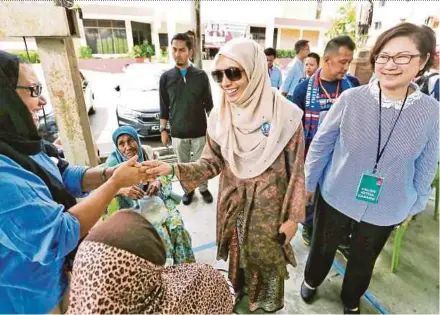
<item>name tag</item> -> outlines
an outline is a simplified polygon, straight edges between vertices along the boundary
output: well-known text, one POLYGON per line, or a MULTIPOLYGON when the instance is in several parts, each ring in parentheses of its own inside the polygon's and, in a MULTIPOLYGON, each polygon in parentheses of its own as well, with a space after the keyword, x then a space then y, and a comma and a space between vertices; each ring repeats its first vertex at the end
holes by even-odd
POLYGON ((377 204, 380 194, 384 180, 384 178, 379 176, 364 173, 361 178, 357 191, 356 195, 356 199, 365 202, 373 204, 377 204))

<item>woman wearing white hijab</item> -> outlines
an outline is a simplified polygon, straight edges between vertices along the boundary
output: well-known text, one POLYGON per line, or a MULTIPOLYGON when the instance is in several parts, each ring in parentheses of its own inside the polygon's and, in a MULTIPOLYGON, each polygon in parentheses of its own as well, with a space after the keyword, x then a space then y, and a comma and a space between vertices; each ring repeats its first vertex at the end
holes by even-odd
POLYGON ((302 112, 297 106, 287 100, 275 89, 271 88, 265 55, 262 48, 252 40, 239 39, 230 41, 220 50, 214 62, 215 70, 211 74, 223 91, 222 103, 212 111, 209 119, 207 142, 202 156, 197 162, 172 165, 157 161, 144 163, 152 168, 148 172, 153 176, 175 174, 186 191, 192 191, 200 183, 221 173, 217 210, 217 257, 225 260, 230 259, 229 276, 236 291, 249 296, 249 310, 254 311, 260 308, 267 312, 274 312, 284 307, 284 280, 288 278, 287 264, 296 265, 294 254, 290 242, 296 231, 298 222, 304 219, 305 193, 303 165, 304 155, 303 135, 301 122, 302 112))

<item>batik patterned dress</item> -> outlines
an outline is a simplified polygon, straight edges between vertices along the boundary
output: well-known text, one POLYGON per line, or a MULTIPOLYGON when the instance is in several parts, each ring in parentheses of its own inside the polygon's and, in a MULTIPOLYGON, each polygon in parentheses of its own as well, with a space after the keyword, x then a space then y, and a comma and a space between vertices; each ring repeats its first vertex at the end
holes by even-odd
POLYGON ((284 306, 284 280, 288 279, 287 264, 297 266, 292 246, 288 244, 283 246, 279 244, 277 238, 279 229, 282 223, 289 219, 300 223, 304 218, 305 200, 304 167, 304 146, 302 126, 299 126, 293 137, 272 165, 263 173, 255 178, 247 179, 240 179, 234 175, 228 165, 227 161, 223 159, 219 145, 208 137, 202 157, 198 161, 193 163, 177 164, 176 173, 185 191, 193 191, 200 183, 221 173, 217 209, 217 258, 225 260, 230 259, 229 276, 236 292, 246 293, 249 298, 249 308, 251 312, 260 308, 269 312, 277 311, 284 306))

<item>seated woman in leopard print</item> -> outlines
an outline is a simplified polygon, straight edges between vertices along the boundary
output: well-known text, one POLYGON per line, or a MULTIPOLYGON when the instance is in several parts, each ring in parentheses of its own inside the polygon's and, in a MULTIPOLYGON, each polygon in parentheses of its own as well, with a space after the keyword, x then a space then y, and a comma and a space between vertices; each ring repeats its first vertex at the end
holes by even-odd
POLYGON ((118 314, 226 314, 232 313, 234 303, 233 292, 222 274, 208 265, 197 263, 183 264, 165 267, 166 255, 164 246, 159 235, 153 226, 138 213, 127 210, 123 210, 116 213, 93 229, 80 246, 75 260, 73 269, 68 314, 101 314, 105 313, 118 314))

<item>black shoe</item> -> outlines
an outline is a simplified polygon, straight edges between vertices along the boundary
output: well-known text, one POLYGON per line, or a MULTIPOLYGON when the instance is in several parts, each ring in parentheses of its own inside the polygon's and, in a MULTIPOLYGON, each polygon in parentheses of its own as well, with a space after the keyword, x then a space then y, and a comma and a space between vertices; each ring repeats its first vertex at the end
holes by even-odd
POLYGON ((209 190, 205 190, 207 191, 200 191, 201 194, 205 202, 209 204, 213 202, 213 197, 211 193, 210 194, 209 190))
POLYGON ((311 303, 312 300, 316 294, 316 288, 314 289, 310 289, 306 286, 304 280, 301 285, 300 294, 303 301, 308 304, 311 303))
POLYGON ((313 231, 312 228, 308 227, 303 227, 302 234, 302 239, 304 243, 306 246, 310 246, 313 231))
POLYGON ((344 314, 360 314, 360 309, 358 306, 357 310, 352 310, 346 307, 344 307, 344 314))
POLYGON ((193 198, 194 192, 192 192, 187 194, 185 193, 182 199, 182 203, 185 205, 187 205, 191 204, 193 198))
POLYGON ((345 244, 340 244, 337 249, 337 252, 341 254, 347 262, 350 257, 350 246, 345 244))

